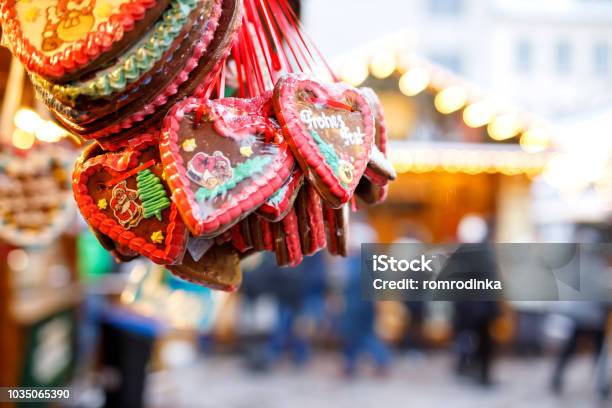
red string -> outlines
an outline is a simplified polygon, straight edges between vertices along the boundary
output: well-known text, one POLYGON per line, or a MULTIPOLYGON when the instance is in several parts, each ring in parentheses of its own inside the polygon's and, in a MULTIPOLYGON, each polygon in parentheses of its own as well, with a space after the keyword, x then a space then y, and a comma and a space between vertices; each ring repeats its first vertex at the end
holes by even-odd
POLYGON ((152 159, 141 165, 121 175, 106 182, 105 185, 109 187, 113 186, 125 180, 141 171, 150 167, 155 164, 155 160, 152 159))
POLYGON ((344 103, 331 99, 311 98, 311 102, 328 106, 345 110, 353 111, 353 107, 344 103))

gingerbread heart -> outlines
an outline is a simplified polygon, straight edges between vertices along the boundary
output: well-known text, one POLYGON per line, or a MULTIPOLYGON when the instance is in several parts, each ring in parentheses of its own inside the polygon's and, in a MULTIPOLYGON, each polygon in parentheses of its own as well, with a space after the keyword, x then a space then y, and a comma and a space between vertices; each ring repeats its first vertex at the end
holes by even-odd
POLYGON ((341 84, 324 84, 301 75, 291 74, 282 78, 275 87, 274 103, 276 114, 283 127, 283 132, 302 169, 324 199, 332 206, 339 207, 350 199, 367 165, 375 134, 374 121, 371 108, 364 96, 357 90, 341 84))
POLYGON ((358 197, 368 204, 378 204, 385 200, 388 193, 388 182, 394 180, 397 176, 393 167, 386 157, 387 145, 387 129, 385 121, 383 107, 376 93, 370 88, 359 88, 369 102, 374 114, 376 131, 375 138, 375 142, 368 165, 362 178, 355 192, 358 197))
POLYGON ((271 223, 262 217, 256 214, 251 214, 248 218, 251 231, 250 235, 251 235, 253 245, 253 249, 257 251, 270 251, 274 250, 274 241, 271 223))
POLYGON ((197 262, 188 251, 185 255, 184 258, 180 264, 167 266, 168 270, 178 277, 191 282, 214 289, 230 292, 236 291, 240 285, 242 280, 242 275, 239 263, 240 259, 237 250, 231 245, 226 243, 222 245, 213 245, 197 262))
POLYGON ((291 209, 300 190, 300 189, 304 182, 304 178, 303 173, 299 166, 296 166, 291 175, 284 185, 256 210, 256 213, 262 217, 272 222, 277 222, 284 218, 291 209))
POLYGON ((303 254, 301 248, 299 230, 297 217, 294 209, 291 210, 284 219, 279 222, 273 224, 274 247, 277 263, 280 266, 289 266, 294 267, 301 263, 303 258, 303 254))
POLYGON ((63 0, 43 0, 29 1, 8 0, 0 2, 0 19, 4 33, 12 50, 28 70, 34 72, 55 82, 61 83, 76 79, 102 66, 137 41, 144 32, 157 20, 168 5, 169 0, 110 0, 106 1, 86 0, 73 1, 63 0))
POLYGON ((338 209, 335 209, 326 205, 324 205, 323 211, 324 215, 327 239, 327 247, 330 254, 335 255, 339 255, 345 257, 348 255, 348 242, 349 220, 349 209, 347 204, 338 209))
POLYGON ((289 177, 294 161, 278 127, 267 116, 253 112, 253 100, 227 98, 215 101, 200 101, 194 98, 189 98, 174 107, 164 121, 160 148, 162 159, 174 200, 185 222, 194 235, 212 237, 222 233, 254 211, 276 192, 289 177))
POLYGON ((302 252, 306 255, 311 255, 315 253, 326 246, 326 237, 322 206, 320 197, 313 186, 309 183, 305 183, 301 189, 295 203, 295 209, 298 220, 302 252))
POLYGON ((140 138, 141 143, 135 143, 134 147, 120 152, 103 154, 77 164, 73 176, 73 192, 81 213, 92 228, 110 238, 116 243, 116 248, 124 248, 144 256, 159 264, 171 264, 181 259, 186 247, 188 232, 169 196, 169 189, 164 181, 163 168, 160 161, 157 146, 157 137, 149 134, 140 138))

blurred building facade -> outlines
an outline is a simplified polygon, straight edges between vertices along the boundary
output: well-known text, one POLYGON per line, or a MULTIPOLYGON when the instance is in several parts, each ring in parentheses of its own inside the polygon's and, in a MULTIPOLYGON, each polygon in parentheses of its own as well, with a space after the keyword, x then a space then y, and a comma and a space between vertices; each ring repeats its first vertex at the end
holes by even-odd
POLYGON ((321 0, 304 1, 303 13, 306 26, 325 54, 331 57, 341 55, 366 43, 377 37, 398 33, 387 40, 429 59, 473 81, 489 91, 505 95, 513 103, 542 115, 555 116, 571 112, 585 105, 595 103, 612 88, 612 1, 606 0, 412 0, 408 1, 380 0, 374 3, 364 0, 339 0, 332 2, 321 0), (350 21, 335 21, 350 14, 350 21))

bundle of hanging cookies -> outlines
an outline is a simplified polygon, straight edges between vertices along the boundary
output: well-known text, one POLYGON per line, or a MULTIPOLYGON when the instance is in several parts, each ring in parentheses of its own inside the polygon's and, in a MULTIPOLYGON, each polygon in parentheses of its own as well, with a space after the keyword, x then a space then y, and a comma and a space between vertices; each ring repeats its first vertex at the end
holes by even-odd
POLYGON ((92 142, 76 163, 73 176, 73 193, 81 212, 103 246, 123 262, 142 255, 166 267, 179 277, 218 289, 235 290, 241 282, 239 260, 256 251, 274 251, 279 265, 298 265, 304 257, 327 247, 331 254, 346 255, 349 207, 356 208, 357 197, 366 204, 377 204, 385 199, 389 182, 396 176, 386 157, 386 130, 379 100, 371 89, 356 89, 338 82, 316 49, 298 27, 296 15, 286 0, 42 0, 33 2, 1 0, 0 15, 5 40, 25 66, 38 94, 57 120, 71 132, 92 142), (325 80, 312 75, 322 67, 328 72, 325 80))

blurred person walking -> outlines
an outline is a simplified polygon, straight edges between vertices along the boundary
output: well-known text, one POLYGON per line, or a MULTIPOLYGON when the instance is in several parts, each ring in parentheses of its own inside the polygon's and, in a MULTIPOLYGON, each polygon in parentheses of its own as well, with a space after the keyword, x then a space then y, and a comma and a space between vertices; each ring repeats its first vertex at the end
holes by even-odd
POLYGON ((373 359, 377 373, 383 375, 387 373, 391 362, 391 355, 387 346, 380 338, 376 331, 376 312, 374 302, 363 300, 361 284, 361 264, 360 243, 365 242, 370 242, 374 233, 370 227, 361 223, 355 223, 351 228, 351 237, 348 256, 344 263, 346 275, 344 290, 344 309, 340 321, 340 330, 343 342, 344 366, 344 372, 347 377, 354 377, 357 373, 357 367, 361 356, 368 355, 373 359))
MULTIPOLYGON (((563 391, 563 378, 568 364, 572 357, 576 352, 578 348, 580 340, 587 339, 591 341, 593 348, 596 364, 601 364, 605 365, 604 361, 605 357, 604 353, 606 336, 606 329, 608 314, 608 306, 602 302, 595 302, 579 301, 571 302, 560 302, 559 307, 559 312, 571 319, 570 333, 560 349, 551 380, 551 387, 553 392, 559 394, 563 391)), ((609 393, 609 388, 603 372, 598 369, 597 390, 601 397, 606 397, 609 393)))
MULTIPOLYGON (((469 293, 457 290, 450 293, 435 295, 436 300, 453 300, 454 310, 453 324, 455 333, 454 348, 456 355, 456 373, 460 376, 474 377, 480 385, 487 386, 492 385, 491 368, 493 362, 495 345, 491 332, 491 325, 501 312, 496 300, 500 294, 495 291, 482 290, 469 293)), ((458 230, 458 236, 462 244, 450 257, 441 272, 438 281, 467 281, 471 279, 484 280, 488 279, 493 280, 497 279, 497 266, 493 250, 490 244, 486 242, 490 232, 484 219, 474 216, 467 216, 461 220, 458 230)))

